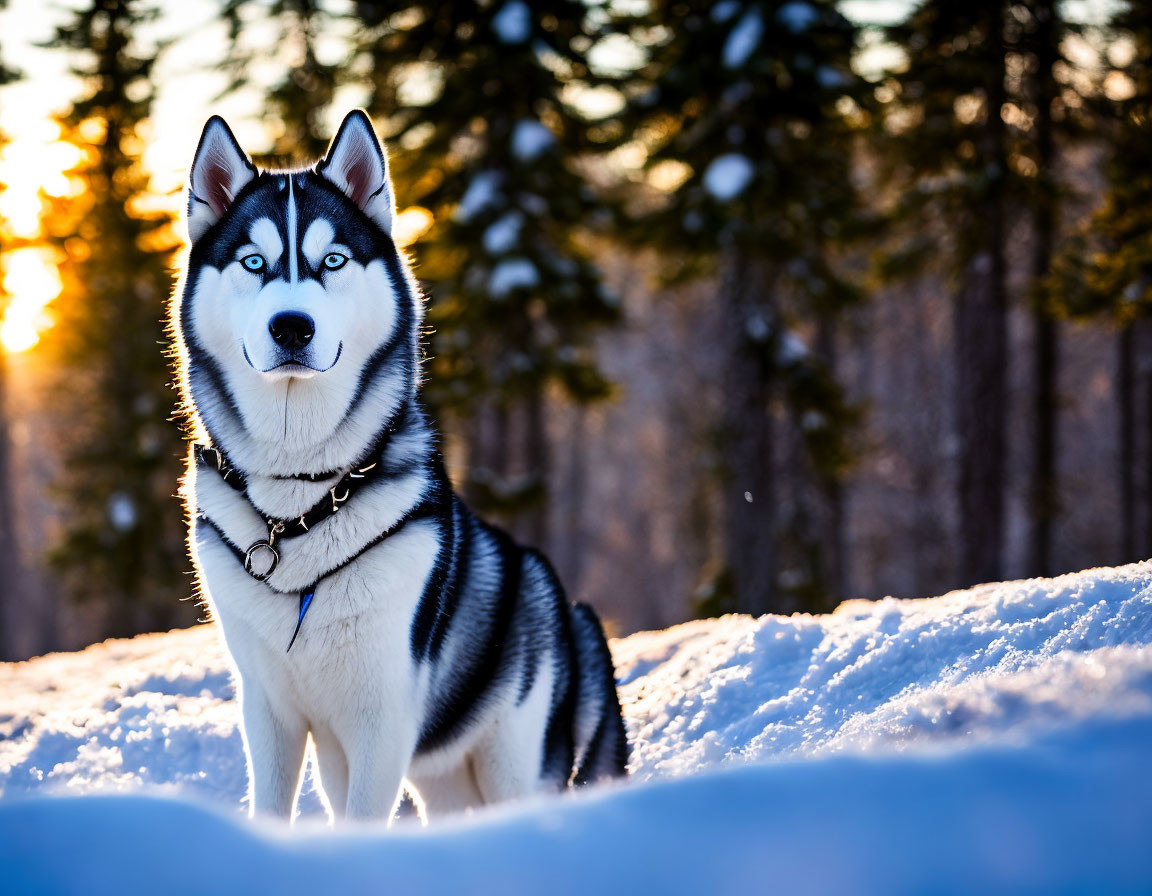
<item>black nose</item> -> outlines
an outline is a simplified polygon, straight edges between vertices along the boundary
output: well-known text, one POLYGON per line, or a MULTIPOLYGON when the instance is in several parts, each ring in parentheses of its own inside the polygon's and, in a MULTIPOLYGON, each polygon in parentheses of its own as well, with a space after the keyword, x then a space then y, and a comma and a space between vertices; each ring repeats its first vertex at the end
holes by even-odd
POLYGON ((269 332, 272 338, 277 345, 289 351, 302 348, 308 344, 314 335, 315 329, 313 320, 308 315, 295 312, 284 312, 274 315, 269 324, 269 332))

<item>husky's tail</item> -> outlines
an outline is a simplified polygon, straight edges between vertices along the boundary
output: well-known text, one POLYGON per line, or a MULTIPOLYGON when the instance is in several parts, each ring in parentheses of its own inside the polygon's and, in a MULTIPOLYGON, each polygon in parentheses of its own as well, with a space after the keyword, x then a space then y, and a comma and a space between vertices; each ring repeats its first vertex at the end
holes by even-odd
POLYGON ((576 655, 576 701, 574 719, 575 775, 573 782, 577 786, 603 779, 627 775, 629 748, 617 692, 612 658, 600 622, 592 608, 582 603, 570 604, 570 615, 576 655))

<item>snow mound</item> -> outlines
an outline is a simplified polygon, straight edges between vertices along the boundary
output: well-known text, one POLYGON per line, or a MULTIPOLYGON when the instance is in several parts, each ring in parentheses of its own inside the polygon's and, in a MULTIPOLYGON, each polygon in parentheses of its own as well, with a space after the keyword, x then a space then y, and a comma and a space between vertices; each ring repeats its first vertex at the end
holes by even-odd
MULTIPOLYGON (((729 616, 616 640, 613 646, 633 748, 631 782, 486 810, 432 828, 363 826, 332 831, 307 818, 294 829, 242 819, 245 770, 227 659, 211 626, 96 645, 82 652, 0 666, 0 877, 13 892, 220 893, 259 881, 259 890, 286 894, 333 890, 359 892, 406 885, 421 893, 498 892, 820 893, 1133 892, 1152 890, 1152 774, 1152 563, 1039 580, 988 585, 927 600, 848 601, 829 616, 729 616)), ((319 804, 308 783, 305 813, 319 804)))
POLYGON ((1069 738, 1038 743, 1036 756, 1003 750, 977 750, 942 761, 834 757, 819 763, 790 761, 713 771, 688 778, 490 810, 424 830, 401 824, 389 831, 366 826, 340 832, 248 822, 190 803, 133 796, 27 800, 0 804, 0 866, 8 893, 131 894, 267 893, 288 896, 319 893, 520 894, 837 894, 851 894, 1146 893, 1152 878, 1152 851, 1147 848, 1152 815, 1152 776, 1147 773, 1147 753, 1132 749, 1131 742, 1152 743, 1152 723, 1144 720, 1123 726, 1092 726, 1069 738))
POLYGON ((70 793, 133 790, 151 786, 235 805, 246 788, 246 773, 230 667, 214 626, 105 642, 74 654, 55 654, 20 664, 0 664, 0 793, 4 796, 31 791, 70 793))
POLYGON ((997 740, 1020 744, 1034 736, 1093 717, 1152 716, 1152 563, 1057 578, 990 585, 926 600, 847 601, 829 616, 733 617, 690 623, 663 632, 633 637, 616 643, 615 656, 636 745, 635 772, 639 777, 693 772, 718 761, 817 756, 843 751, 875 753, 923 747, 965 746, 997 740))

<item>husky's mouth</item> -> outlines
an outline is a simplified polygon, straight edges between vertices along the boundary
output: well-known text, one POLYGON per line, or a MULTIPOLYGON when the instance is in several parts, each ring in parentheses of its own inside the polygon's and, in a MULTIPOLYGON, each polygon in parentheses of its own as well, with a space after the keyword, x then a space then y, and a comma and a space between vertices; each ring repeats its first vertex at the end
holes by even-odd
POLYGON ((326 367, 322 368, 315 367, 306 360, 295 356, 291 356, 265 369, 260 368, 255 365, 249 356, 246 345, 242 345, 243 354, 246 361, 252 369, 263 374, 277 373, 289 375, 297 375, 310 376, 317 373, 323 373, 332 369, 340 359, 342 353, 343 345, 342 340, 338 346, 336 355, 332 363, 326 367))

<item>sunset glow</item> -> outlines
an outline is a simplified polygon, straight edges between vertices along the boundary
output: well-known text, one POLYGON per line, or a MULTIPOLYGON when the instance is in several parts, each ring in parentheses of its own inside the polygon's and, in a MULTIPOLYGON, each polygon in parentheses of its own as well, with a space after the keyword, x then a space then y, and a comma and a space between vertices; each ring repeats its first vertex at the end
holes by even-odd
MULTIPOLYGON (((5 130, 11 140, 0 154, 0 182, 5 186, 0 195, 0 219, 4 222, 5 236, 17 244, 33 243, 41 237, 45 198, 73 196, 83 184, 68 173, 81 162, 81 150, 61 140, 60 126, 45 116, 6 115, 5 130)), ((0 347, 9 352, 22 352, 34 346, 52 321, 45 311, 48 304, 60 294, 62 286, 56 267, 58 259, 55 250, 31 245, 6 251, 0 260, 4 304, 0 306, 0 347)))
POLYGON ((404 248, 413 244, 424 235, 433 223, 433 217, 431 211, 419 206, 411 206, 402 210, 396 217, 393 229, 393 238, 399 248, 404 248))
POLYGON ((0 343, 6 351, 15 353, 29 349, 39 341, 39 334, 52 323, 46 312, 47 305, 61 293, 62 285, 58 274, 53 251, 41 248, 21 248, 5 254, 3 284, 5 293, 10 297, 0 329, 0 343))
POLYGON ((46 117, 34 122, 19 122, 20 128, 7 128, 12 140, 0 154, 0 182, 6 186, 0 197, 0 215, 10 233, 17 238, 34 239, 40 234, 40 219, 42 211, 42 196, 59 197, 71 195, 78 186, 76 180, 67 174, 80 162, 80 151, 75 145, 60 141, 60 127, 46 117))

